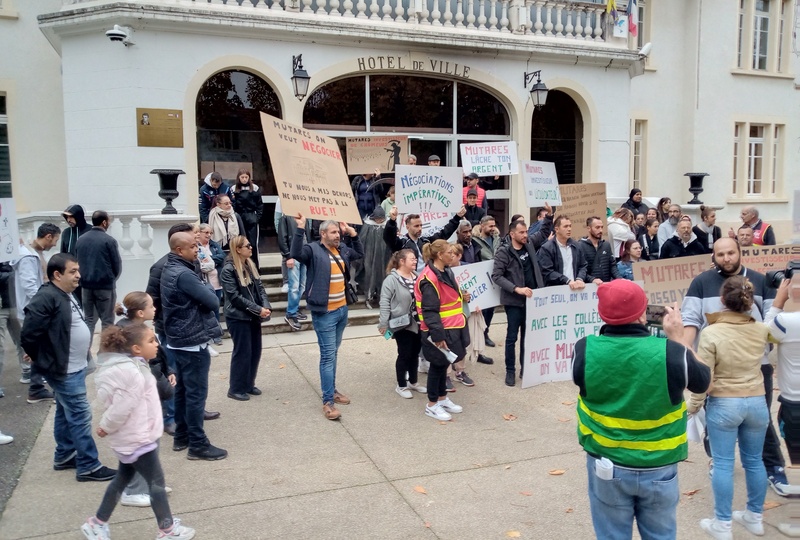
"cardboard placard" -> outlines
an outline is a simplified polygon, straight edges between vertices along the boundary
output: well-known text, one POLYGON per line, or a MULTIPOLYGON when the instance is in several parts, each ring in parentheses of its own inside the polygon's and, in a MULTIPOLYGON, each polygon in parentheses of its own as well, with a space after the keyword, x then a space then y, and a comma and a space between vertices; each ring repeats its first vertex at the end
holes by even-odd
POLYGON ((461 169, 456 167, 440 167, 400 165, 396 167, 395 180, 395 203, 400 213, 457 213, 462 205, 462 189, 463 177, 461 169))
POLYGON ((562 206, 556 209, 556 215, 566 215, 571 219, 573 230, 573 238, 579 238, 584 235, 586 219, 593 216, 600 217, 603 221, 604 231, 607 231, 607 221, 606 210, 607 204, 605 183, 592 183, 588 184, 567 184, 559 186, 562 199, 562 206))
POLYGON ((322 134, 290 123, 261 112, 262 127, 274 174, 283 213, 289 215, 301 214, 308 218, 321 220, 330 219, 355 224, 362 223, 336 140, 322 134))
POLYGON ((741 262, 743 266, 763 274, 773 271, 785 270, 790 260, 800 260, 800 245, 785 244, 770 246, 753 246, 741 248, 741 262))
POLYGON ((138 147, 168 147, 183 148, 183 127, 182 110, 173 109, 136 108, 137 142, 138 147))
POLYGON ((696 255, 698 256, 684 257, 653 261, 641 261, 632 265, 633 274, 635 280, 642 283, 648 298, 648 305, 666 306, 675 303, 681 304, 692 281, 697 275, 711 268, 711 255, 696 255))
POLYGON ((408 163, 408 136, 372 136, 370 137, 347 137, 346 142, 347 170, 349 175, 372 173, 376 168, 382 172, 394 172, 396 165, 408 163))
POLYGON ((470 293, 471 297, 467 307, 471 313, 484 309, 494 307, 500 305, 500 289, 491 279, 494 263, 493 259, 476 263, 468 264, 452 268, 459 286, 464 290, 470 293))
POLYGON ((574 345, 580 338, 597 333, 603 324, 598 312, 597 285, 587 284, 583 290, 573 291, 566 285, 534 289, 532 297, 528 298, 526 304, 526 317, 528 326, 525 337, 525 353, 522 389, 548 382, 572 380, 572 358, 574 345))
MULTIPOLYGON (((423 212, 419 214, 422 224, 422 229, 421 236, 424 237, 429 236, 438 232, 449 222, 453 215, 449 213, 433 213, 423 212)), ((407 229, 405 223, 405 214, 398 214, 397 218, 399 227, 399 233, 403 235, 407 234, 407 229)))
POLYGON ((551 162, 527 161, 522 161, 522 175, 527 205, 530 208, 535 208, 542 207, 547 203, 554 207, 561 207, 563 203, 556 173, 555 164, 551 162))
POLYGON ((480 177, 515 174, 519 173, 516 143, 512 141, 497 141, 488 143, 463 143, 459 145, 463 171, 465 175, 475 172, 480 177))
POLYGON ((13 198, 0 198, 0 262, 6 262, 19 259, 19 247, 20 237, 16 211, 15 202, 13 198))

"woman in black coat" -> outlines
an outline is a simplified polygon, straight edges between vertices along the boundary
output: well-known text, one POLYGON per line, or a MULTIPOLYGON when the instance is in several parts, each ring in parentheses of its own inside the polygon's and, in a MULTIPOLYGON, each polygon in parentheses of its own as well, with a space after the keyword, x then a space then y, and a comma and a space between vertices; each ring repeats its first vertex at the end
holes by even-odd
POLYGON ((251 258, 258 269, 259 265, 258 254, 259 224, 263 211, 262 193, 257 185, 252 182, 252 177, 250 171, 246 169, 239 169, 237 176, 237 180, 232 190, 234 195, 233 206, 235 211, 242 219, 244 226, 243 234, 247 237, 253 247, 251 258))
POLYGON ((223 287, 225 303, 224 313, 233 344, 230 369, 228 397, 240 401, 250 400, 250 395, 258 396, 263 392, 254 385, 262 351, 261 321, 270 319, 271 307, 256 267, 249 256, 253 246, 246 237, 239 235, 230 241, 230 252, 223 267, 220 278, 223 287))
POLYGON ((630 191, 629 199, 621 205, 624 208, 630 209, 635 218, 638 214, 647 214, 648 206, 642 201, 642 190, 635 188, 630 191))

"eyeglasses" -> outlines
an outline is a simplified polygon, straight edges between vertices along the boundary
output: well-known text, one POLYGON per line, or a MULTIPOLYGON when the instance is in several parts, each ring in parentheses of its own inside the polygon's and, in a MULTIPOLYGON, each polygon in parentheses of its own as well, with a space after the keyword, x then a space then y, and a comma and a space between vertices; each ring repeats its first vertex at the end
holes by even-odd
POLYGON ((252 245, 251 244, 248 244, 241 246, 246 249, 252 249, 252 245))

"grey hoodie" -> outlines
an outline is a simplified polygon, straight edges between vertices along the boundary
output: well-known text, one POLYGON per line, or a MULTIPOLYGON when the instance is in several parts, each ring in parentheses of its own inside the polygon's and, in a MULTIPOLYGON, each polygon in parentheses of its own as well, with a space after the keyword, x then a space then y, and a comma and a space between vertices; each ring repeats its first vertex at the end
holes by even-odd
POLYGON ((17 317, 21 322, 24 318, 24 309, 39 289, 43 284, 45 278, 40 258, 34 249, 26 245, 19 245, 20 258, 10 263, 14 270, 15 290, 17 317))

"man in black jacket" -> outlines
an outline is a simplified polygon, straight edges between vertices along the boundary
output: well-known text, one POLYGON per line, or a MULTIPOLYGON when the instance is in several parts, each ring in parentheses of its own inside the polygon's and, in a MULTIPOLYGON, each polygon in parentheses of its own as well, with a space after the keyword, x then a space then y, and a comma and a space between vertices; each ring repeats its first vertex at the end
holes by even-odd
POLYGON ((466 208, 463 206, 440 231, 425 237, 421 236, 422 228, 422 218, 417 214, 406 214, 405 219, 407 234, 403 236, 398 236, 398 228, 397 219, 398 211, 396 205, 390 210, 389 218, 384 229, 384 240, 393 253, 405 249, 412 249, 417 257, 417 272, 421 271, 425 265, 422 249, 423 245, 438 239, 446 240, 456 231, 461 220, 466 215, 466 208))
MULTIPOLYGON (((550 233, 548 223, 532 235, 528 236, 528 228, 524 220, 517 220, 509 226, 509 243, 500 247, 495 254, 492 279, 501 289, 501 304, 505 307, 507 318, 507 333, 505 343, 505 360, 506 370, 505 385, 514 387, 515 383, 515 347, 518 336, 520 340, 520 378, 524 369, 524 346, 526 326, 526 299, 532 296, 533 290, 546 286, 537 260, 536 251, 547 239, 550 233)), ((552 224, 552 213, 546 218, 552 224)))
POLYGON ((561 215, 554 220, 555 237, 544 244, 538 252, 538 260, 547 286, 560 285, 569 285, 571 290, 580 290, 584 288, 587 277, 587 264, 582 252, 571 237, 571 221, 567 216, 561 215))
POLYGON ((666 259, 706 254, 706 250, 703 244, 692 230, 692 220, 687 216, 682 216, 677 226, 677 230, 672 237, 668 238, 666 242, 662 245, 660 253, 660 259, 666 259))
POLYGON ((196 270, 195 263, 197 257, 198 247, 194 234, 187 232, 173 234, 169 241, 171 250, 161 276, 160 288, 167 347, 172 350, 176 364, 177 384, 175 388, 175 419, 176 425, 173 444, 173 451, 181 451, 189 447, 188 458, 194 460, 217 460, 227 458, 227 451, 210 444, 203 427, 205 402, 207 397, 210 362, 208 342, 222 335, 221 329, 215 315, 219 307, 219 300, 211 287, 203 283, 196 270))
POLYGON ((587 280, 598 284, 620 278, 620 276, 611 247, 603 238, 603 221, 598 217, 594 216, 586 219, 588 236, 583 238, 577 244, 587 263, 587 280))
POLYGON ((70 254, 56 254, 49 261, 47 267, 48 282, 43 285, 25 308, 25 320, 21 334, 21 344, 32 363, 32 372, 45 377, 54 391, 56 400, 56 410, 54 422, 54 436, 56 443, 54 458, 54 470, 77 469, 77 481, 109 481, 117 472, 104 466, 98 460, 98 452, 92 436, 92 421, 91 408, 87 399, 85 378, 88 362, 91 337, 81 309, 72 294, 77 287, 80 279, 79 266, 76 259, 70 254))
POLYGON ((121 273, 122 267, 117 241, 106 232, 111 221, 107 212, 98 210, 93 213, 92 218, 93 228, 78 239, 76 248, 78 261, 82 271, 81 284, 83 301, 82 305, 86 314, 86 324, 93 335, 97 319, 101 320, 102 330, 114 324, 114 311, 116 303, 115 284, 121 273))
POLYGON ((60 253, 68 253, 74 256, 76 255, 77 241, 81 236, 91 230, 92 226, 86 222, 84 210, 82 206, 78 205, 71 205, 62 214, 69 227, 62 232, 61 237, 60 253))

